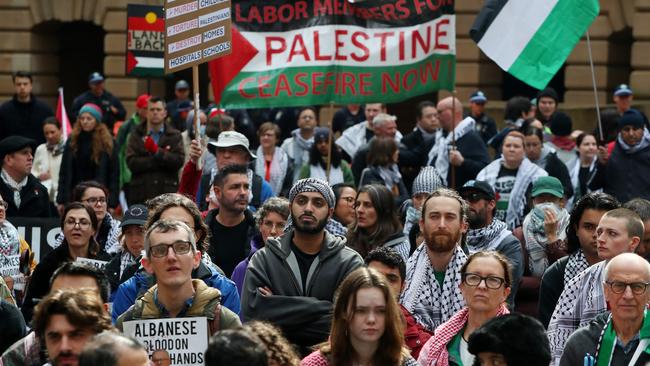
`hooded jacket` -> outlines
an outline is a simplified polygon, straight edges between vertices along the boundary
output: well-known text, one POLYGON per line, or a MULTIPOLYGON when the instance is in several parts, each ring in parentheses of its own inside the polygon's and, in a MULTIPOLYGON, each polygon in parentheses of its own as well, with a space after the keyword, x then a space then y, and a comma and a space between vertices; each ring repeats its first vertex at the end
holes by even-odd
MULTIPOLYGON (((192 282, 195 292, 192 304, 187 311, 182 317, 207 317, 209 323, 214 323, 215 318, 218 318, 216 328, 211 326, 211 333, 213 334, 220 330, 227 329, 233 329, 241 326, 238 316, 230 310, 220 304, 221 298, 220 290, 207 286, 203 281, 194 279, 192 282)), ((145 319, 157 319, 164 318, 161 313, 161 310, 155 301, 155 294, 157 290, 157 284, 151 288, 140 298, 136 302, 129 310, 119 317, 116 324, 118 329, 123 330, 123 324, 125 321, 145 319)))
POLYGON ((349 273, 363 264, 362 258, 353 250, 347 247, 344 238, 332 235, 326 231, 321 251, 312 263, 306 283, 306 289, 302 288, 302 279, 297 259, 291 248, 293 237, 293 230, 280 237, 268 239, 266 246, 255 253, 249 263, 246 274, 242 294, 242 314, 244 321, 255 319, 269 321, 281 327, 291 342, 303 346, 309 346, 325 341, 329 335, 333 306, 334 292, 349 273), (268 287, 273 294, 265 297, 258 289, 262 287, 268 287))

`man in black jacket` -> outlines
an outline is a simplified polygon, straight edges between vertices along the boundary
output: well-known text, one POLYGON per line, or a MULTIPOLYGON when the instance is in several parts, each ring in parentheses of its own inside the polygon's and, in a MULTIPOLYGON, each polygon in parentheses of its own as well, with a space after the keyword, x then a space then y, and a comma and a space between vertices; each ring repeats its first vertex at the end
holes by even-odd
POLYGON ((0 141, 0 157, 2 168, 0 175, 0 193, 5 203, 6 217, 49 217, 54 216, 55 209, 50 202, 47 189, 31 173, 33 158, 33 150, 36 141, 20 136, 9 136, 0 141))
POLYGON ((475 130, 475 121, 470 117, 463 119, 463 105, 457 98, 447 97, 439 102, 437 106, 440 122, 443 132, 443 137, 439 138, 429 152, 428 163, 437 169, 440 174, 444 184, 452 188, 460 187, 470 179, 474 179, 477 175, 490 161, 485 144, 480 136, 475 130))
POLYGON ((421 167, 427 163, 426 155, 435 142, 436 131, 440 129, 440 123, 438 119, 438 112, 434 103, 430 101, 423 101, 418 104, 416 108, 416 125, 415 129, 403 138, 399 147, 399 166, 403 176, 403 180, 406 187, 411 187, 415 178, 419 173, 421 167))
POLYGON ((44 137, 42 123, 46 118, 54 115, 52 109, 45 103, 41 100, 36 98, 32 93, 32 74, 25 72, 19 71, 12 75, 15 91, 13 98, 0 106, 0 139, 13 135, 17 135, 32 139, 39 145, 46 142, 44 137))
POLYGON ((102 122, 106 123, 107 127, 112 131, 114 123, 118 121, 124 121, 126 118, 126 111, 120 100, 109 92, 105 90, 104 83, 104 76, 98 72, 93 72, 89 77, 88 85, 90 89, 76 97, 73 102, 70 114, 70 121, 76 120, 78 113, 82 106, 88 103, 94 103, 102 109, 103 115, 102 122))

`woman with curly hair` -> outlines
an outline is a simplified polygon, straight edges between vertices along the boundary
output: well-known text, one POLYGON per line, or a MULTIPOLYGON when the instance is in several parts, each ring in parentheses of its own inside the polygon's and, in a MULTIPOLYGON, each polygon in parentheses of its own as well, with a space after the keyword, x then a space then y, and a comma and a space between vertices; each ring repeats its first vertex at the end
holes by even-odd
POLYGON ((93 180, 103 184, 109 189, 111 199, 107 205, 113 208, 117 206, 119 170, 117 168, 117 164, 114 141, 106 125, 102 123, 102 111, 96 104, 88 103, 81 108, 77 119, 64 149, 59 175, 58 194, 56 200, 60 211, 72 198, 71 188, 76 186, 79 182, 93 180))
POLYGON ((280 329, 270 323, 261 321, 252 321, 247 323, 243 326, 244 330, 258 337, 262 342, 266 350, 269 366, 300 366, 300 359, 293 347, 283 335, 280 329))
POLYGON ((386 277, 375 269, 362 267, 350 273, 340 286, 335 300, 333 317, 329 341, 323 344, 315 351, 302 360, 301 365, 306 366, 348 365, 371 366, 393 366, 397 365, 410 366, 418 365, 410 355, 409 350, 405 347, 403 331, 404 327, 396 297, 386 277))

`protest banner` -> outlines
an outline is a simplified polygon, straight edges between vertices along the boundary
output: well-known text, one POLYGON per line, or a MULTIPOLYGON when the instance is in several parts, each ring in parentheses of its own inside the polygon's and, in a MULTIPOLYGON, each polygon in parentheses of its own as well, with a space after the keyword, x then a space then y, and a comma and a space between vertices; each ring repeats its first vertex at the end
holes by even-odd
POLYGON ((160 77, 164 76, 164 48, 165 44, 163 10, 163 6, 156 6, 132 4, 127 4, 127 32, 126 55, 126 74, 130 76, 151 77, 160 77))
POLYGON ((230 1, 222 0, 165 0, 165 28, 166 44, 164 48, 165 65, 165 73, 170 73, 191 67, 231 53, 231 22, 230 1))
POLYGON ((260 2, 248 0, 233 3, 232 54, 211 62, 209 67, 216 102, 227 108, 248 108, 377 102, 392 103, 440 89, 453 90, 455 78, 455 20, 453 0, 369 0, 361 2, 334 0, 260 2))
POLYGON ((98 260, 82 257, 77 257, 75 261, 81 263, 87 264, 96 268, 102 271, 103 271, 108 263, 108 261, 104 261, 98 260))
POLYGON ((23 291, 25 284, 25 279, 24 275, 20 271, 20 255, 14 255, 6 256, 0 254, 0 277, 11 277, 14 282, 14 289, 23 291))
POLYGON ((60 219, 56 218, 35 218, 11 217, 7 219, 17 228, 19 234, 26 242, 30 244, 31 248, 34 253, 34 259, 38 262, 54 249, 57 234, 61 233, 60 223, 60 219))
POLYGON ((161 349, 166 350, 170 356, 171 365, 177 366, 204 365, 204 353, 207 348, 208 342, 208 322, 206 317, 189 317, 187 318, 174 318, 128 321, 123 323, 124 334, 128 335, 137 339, 143 343, 150 357, 154 351, 161 349))

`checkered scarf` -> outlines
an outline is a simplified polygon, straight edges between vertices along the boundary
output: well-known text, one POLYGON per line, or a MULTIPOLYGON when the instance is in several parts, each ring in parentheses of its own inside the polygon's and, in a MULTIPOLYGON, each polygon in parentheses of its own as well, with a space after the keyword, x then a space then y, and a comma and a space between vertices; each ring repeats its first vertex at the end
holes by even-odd
MULTIPOLYGON (((438 327, 435 331, 434 335, 430 338, 431 346, 425 358, 419 357, 419 365, 449 365, 449 354, 447 348, 448 343, 460 332, 461 332, 468 322, 469 312, 469 308, 465 307, 463 309, 452 316, 449 320, 438 327)), ((509 314, 507 307, 502 303, 497 311, 496 317, 509 314)))
POLYGON ((426 243, 419 246, 411 256, 407 264, 406 287, 401 297, 401 304, 412 313, 416 321, 432 333, 437 327, 463 308, 465 303, 459 288, 461 281, 461 268, 467 259, 466 255, 458 245, 456 248, 454 254, 447 266, 442 288, 435 277, 434 270, 429 260, 426 243))
POLYGON ((565 269, 564 274, 564 286, 566 287, 570 281, 572 279, 588 268, 589 268, 589 264, 581 248, 577 250, 577 251, 569 256, 565 269))
POLYGON ((467 234, 466 245, 469 252, 471 254, 481 251, 485 251, 496 250, 496 248, 501 242, 506 237, 512 234, 510 230, 507 229, 507 225, 502 221, 494 219, 491 224, 485 227, 477 229, 470 229, 467 234))
POLYGON ((320 193, 324 198, 328 204, 329 207, 331 208, 335 206, 335 197, 333 192, 328 183, 322 180, 315 178, 305 178, 297 181, 290 190, 288 198, 292 203, 297 194, 307 192, 313 192, 320 193))
POLYGON ((570 335, 579 328, 585 326, 598 315, 607 310, 604 295, 603 284, 603 271, 607 262, 603 261, 590 267, 571 280, 565 287, 559 299, 550 321, 547 332, 550 344, 552 359, 552 364, 558 365, 567 341, 570 335))

